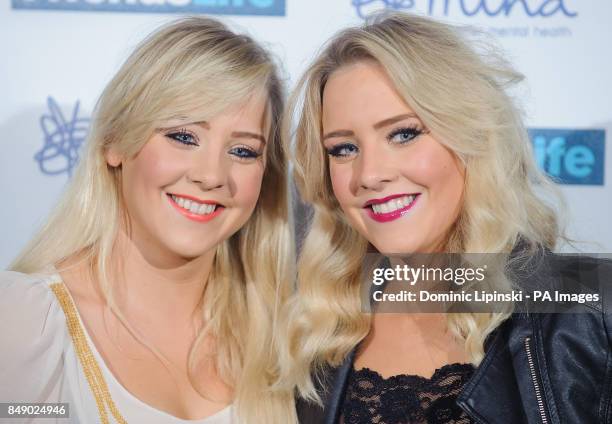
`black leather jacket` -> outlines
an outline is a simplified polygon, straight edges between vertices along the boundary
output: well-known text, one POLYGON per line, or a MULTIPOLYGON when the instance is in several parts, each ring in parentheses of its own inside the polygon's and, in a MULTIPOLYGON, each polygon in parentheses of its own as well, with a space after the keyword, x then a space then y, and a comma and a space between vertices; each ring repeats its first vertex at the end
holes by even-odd
MULTIPOLYGON (((497 328, 487 340, 484 358, 458 397, 457 404, 478 424, 585 424, 612 423, 612 333, 611 268, 609 261, 595 261, 588 263, 554 255, 564 276, 575 283, 578 277, 586 292, 601 292, 600 302, 572 304, 562 313, 516 313, 497 328)), ((355 349, 339 367, 329 369, 320 392, 324 401, 324 408, 298 399, 297 406, 298 416, 301 424, 338 423, 348 376, 352 367, 355 349)))

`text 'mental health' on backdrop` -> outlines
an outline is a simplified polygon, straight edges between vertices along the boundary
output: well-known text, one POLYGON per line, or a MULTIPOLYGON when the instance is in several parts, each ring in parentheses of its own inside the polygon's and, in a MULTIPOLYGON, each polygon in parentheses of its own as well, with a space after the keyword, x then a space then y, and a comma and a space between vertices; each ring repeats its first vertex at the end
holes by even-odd
POLYGON ((612 252, 612 188, 610 180, 612 161, 608 140, 612 130, 612 54, 608 53, 612 39, 612 2, 597 0, 293 0, 5 0, 0 7, 0 53, 4 59, 0 71, 0 134, 0 193, 6 203, 0 210, 0 266, 4 268, 38 228, 72 175, 89 127, 91 114, 100 92, 138 42, 160 24, 184 15, 210 14, 261 41, 277 55, 284 68, 289 84, 293 84, 325 40, 339 29, 362 22, 366 14, 385 8, 403 10, 434 17, 451 23, 473 25, 496 39, 516 68, 526 76, 526 84, 515 92, 524 107, 537 164, 556 180, 567 200, 570 238, 597 243, 579 246, 586 252, 612 252))

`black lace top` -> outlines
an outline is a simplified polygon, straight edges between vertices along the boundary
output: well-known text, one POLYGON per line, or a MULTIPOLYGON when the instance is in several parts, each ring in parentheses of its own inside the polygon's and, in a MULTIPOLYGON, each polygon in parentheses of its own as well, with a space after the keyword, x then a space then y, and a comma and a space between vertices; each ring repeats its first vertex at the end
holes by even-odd
POLYGON ((347 383, 347 388, 342 409, 341 424, 469 424, 474 422, 455 402, 463 386, 474 372, 474 365, 455 363, 446 365, 436 370, 431 378, 413 375, 398 375, 386 378, 367 368, 352 371, 347 383))

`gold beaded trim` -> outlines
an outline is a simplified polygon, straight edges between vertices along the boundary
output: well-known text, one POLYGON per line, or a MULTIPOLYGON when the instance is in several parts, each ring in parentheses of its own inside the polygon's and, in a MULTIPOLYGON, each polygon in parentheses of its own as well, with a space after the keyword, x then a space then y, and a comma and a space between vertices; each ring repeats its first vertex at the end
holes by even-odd
POLYGON ((119 424, 127 424, 126 420, 122 417, 113 401, 104 378, 98 365, 88 344, 83 330, 80 324, 77 311, 68 291, 63 282, 58 282, 50 285, 51 289, 57 298, 61 306, 66 317, 68 329, 85 375, 92 391, 96 402, 102 424, 110 424, 106 406, 109 409, 112 415, 119 424))

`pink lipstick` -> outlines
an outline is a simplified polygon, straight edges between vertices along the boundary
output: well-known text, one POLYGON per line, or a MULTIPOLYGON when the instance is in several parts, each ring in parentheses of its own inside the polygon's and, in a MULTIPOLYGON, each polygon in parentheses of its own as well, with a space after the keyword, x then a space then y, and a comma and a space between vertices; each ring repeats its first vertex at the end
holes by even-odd
POLYGON ((410 210, 416 203, 421 193, 414 193, 410 194, 404 193, 406 194, 398 194, 392 195, 379 199, 371 199, 364 204, 364 207, 371 218, 378 222, 389 222, 399 218, 410 210), (395 199, 401 199, 402 206, 398 207, 397 202, 391 206, 395 209, 389 212, 385 212, 378 206, 395 199))
POLYGON ((179 195, 167 193, 167 196, 171 205, 184 216, 191 220, 202 223, 207 222, 213 219, 220 214, 224 210, 224 206, 214 201, 207 200, 203 200, 187 195, 179 195), (178 197, 190 200, 200 204, 209 205, 215 205, 215 209, 212 213, 204 214, 198 214, 191 211, 180 206, 174 199, 174 197, 178 197))

